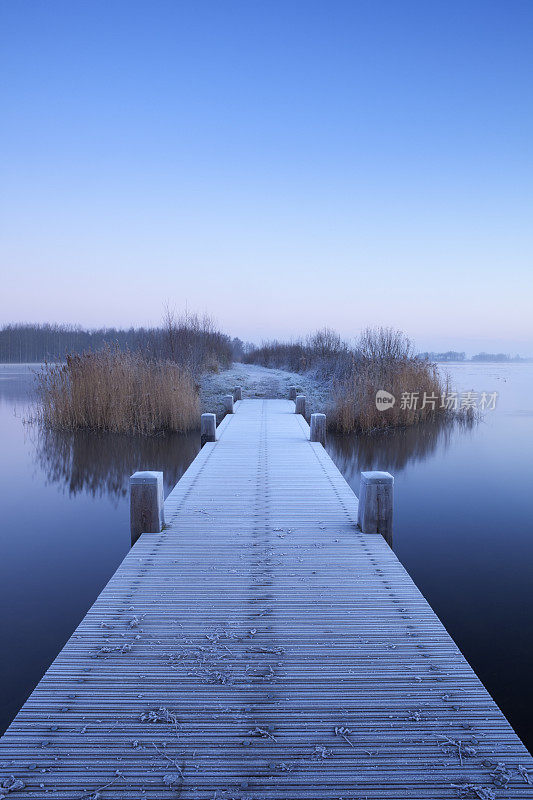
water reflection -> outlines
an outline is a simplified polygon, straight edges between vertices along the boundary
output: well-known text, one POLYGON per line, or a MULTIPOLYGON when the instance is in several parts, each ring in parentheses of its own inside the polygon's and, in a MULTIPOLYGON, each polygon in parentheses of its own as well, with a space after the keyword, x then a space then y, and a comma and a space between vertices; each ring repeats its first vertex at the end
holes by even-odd
POLYGON ((433 455, 438 447, 443 454, 457 435, 464 434, 476 425, 476 421, 465 421, 459 424, 435 422, 429 422, 416 426, 374 434, 346 436, 328 435, 327 448, 329 454, 347 481, 353 486, 358 486, 361 470, 384 470, 396 475, 411 464, 423 461, 433 455))
MULTIPOLYGON (((532 749, 533 667, 533 583, 530 576, 533 559, 533 493, 526 489, 533 484, 533 394, 533 365, 465 366, 456 367, 453 381, 459 390, 502 390, 497 409, 471 430, 426 425, 378 436, 329 437, 327 449, 357 494, 361 469, 385 469, 395 476, 395 551, 519 734, 532 749), (516 479, 515 463, 520 466, 520 481, 516 479)), ((163 469, 167 487, 174 485, 200 448, 196 435, 161 439, 40 432, 36 425, 23 426, 21 420, 31 415, 33 365, 0 365, 0 438, 3 456, 0 466, 4 536, 0 535, 0 607, 10 610, 0 616, 0 641, 6 644, 0 663, 0 734, 5 728, 130 549, 129 505, 126 498, 129 475, 137 469, 163 469)), ((254 565, 253 581, 269 581, 269 552, 263 551, 254 565)))
POLYGON ((110 496, 116 500, 128 494, 130 475, 137 470, 155 469, 163 471, 167 491, 175 485, 200 450, 199 433, 154 437, 140 437, 82 432, 69 433, 36 427, 32 433, 36 454, 36 460, 43 471, 48 482, 58 484, 72 497, 84 492, 94 497, 110 496))
MULTIPOLYGON (((34 389, 34 376, 40 370, 40 365, 12 364, 2 364, 0 367, 0 403, 12 404, 16 406, 31 404, 35 394, 34 389)), ((20 413, 22 408, 18 408, 20 413)))

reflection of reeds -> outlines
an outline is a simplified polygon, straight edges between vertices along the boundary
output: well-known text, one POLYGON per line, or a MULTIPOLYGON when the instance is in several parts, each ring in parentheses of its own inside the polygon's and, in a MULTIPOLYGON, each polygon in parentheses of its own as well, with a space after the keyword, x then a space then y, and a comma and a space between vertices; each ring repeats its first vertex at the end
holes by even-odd
POLYGON ((385 430, 371 434, 362 433, 349 436, 331 434, 328 438, 327 449, 338 468, 349 482, 355 486, 359 480, 361 470, 385 470, 397 474, 409 464, 421 462, 428 458, 439 448, 447 449, 454 435, 459 435, 459 430, 472 427, 474 420, 460 418, 460 426, 449 424, 447 419, 443 422, 437 419, 427 421, 415 426, 385 430))
POLYGON ((184 432, 197 427, 199 418, 199 404, 198 389, 190 372, 169 361, 156 361, 139 352, 124 352, 116 348, 106 347, 99 351, 67 356, 66 363, 58 365, 45 364, 37 377, 39 404, 39 419, 44 425, 64 430, 84 429, 93 431, 147 435, 164 432, 184 432))
POLYGON ((138 437, 116 434, 97 434, 85 431, 68 432, 41 426, 35 429, 37 434, 35 441, 37 459, 48 480, 65 487, 71 496, 84 492, 94 496, 110 495, 117 498, 127 495, 130 475, 137 470, 154 469, 163 470, 167 487, 173 487, 198 453, 200 445, 198 434, 175 434, 153 437, 138 437))

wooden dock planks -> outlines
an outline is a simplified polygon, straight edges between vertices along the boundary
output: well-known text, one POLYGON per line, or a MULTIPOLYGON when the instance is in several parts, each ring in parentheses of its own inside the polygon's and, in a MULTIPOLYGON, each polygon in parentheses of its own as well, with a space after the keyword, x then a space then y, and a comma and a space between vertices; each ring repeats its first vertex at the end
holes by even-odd
POLYGON ((115 798, 259 799, 454 798, 533 798, 533 761, 383 538, 356 531, 357 499, 320 444, 308 442, 309 428, 288 400, 243 400, 219 427, 217 443, 207 443, 165 502, 168 530, 142 535, 0 741, 0 797, 115 798))

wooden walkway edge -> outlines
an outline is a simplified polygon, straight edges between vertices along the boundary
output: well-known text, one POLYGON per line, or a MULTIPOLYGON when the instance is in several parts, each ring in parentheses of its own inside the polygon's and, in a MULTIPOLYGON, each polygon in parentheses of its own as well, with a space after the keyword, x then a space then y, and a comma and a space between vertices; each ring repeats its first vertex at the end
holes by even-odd
POLYGON ((477 798, 481 800, 533 798, 533 760, 381 535, 364 535, 357 530, 357 499, 319 442, 309 442, 309 428, 290 400, 242 400, 217 428, 218 441, 206 444, 165 502, 166 529, 158 534, 142 534, 0 741, 0 798, 116 799, 253 800, 324 800, 477 798))

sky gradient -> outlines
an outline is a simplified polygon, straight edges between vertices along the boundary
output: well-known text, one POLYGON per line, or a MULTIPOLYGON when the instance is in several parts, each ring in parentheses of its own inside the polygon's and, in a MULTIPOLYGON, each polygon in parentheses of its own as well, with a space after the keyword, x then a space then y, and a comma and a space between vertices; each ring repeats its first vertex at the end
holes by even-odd
POLYGON ((248 340, 293 336, 327 325, 352 338, 366 325, 391 325, 405 330, 421 349, 499 350, 533 355, 533 200, 533 2, 297 2, 234 2, 5 0, 0 7, 2 97, 0 139, 2 169, 0 321, 51 321, 120 326, 158 324, 165 304, 212 314, 224 330, 248 340))

